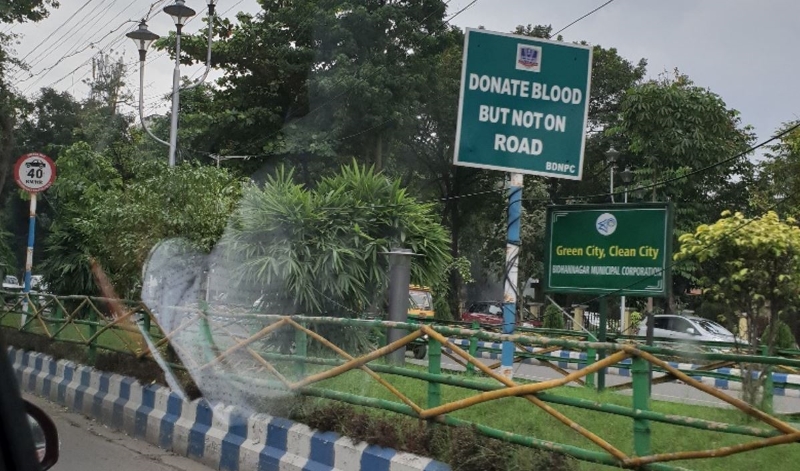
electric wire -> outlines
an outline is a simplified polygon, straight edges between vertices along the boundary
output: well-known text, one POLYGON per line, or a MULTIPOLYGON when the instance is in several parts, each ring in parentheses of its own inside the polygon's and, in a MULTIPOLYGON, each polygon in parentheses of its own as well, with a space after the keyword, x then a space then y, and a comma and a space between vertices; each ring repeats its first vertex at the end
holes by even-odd
MULTIPOLYGON (((81 53, 93 46, 91 42, 87 45, 83 47, 80 46, 88 35, 95 35, 94 26, 102 20, 107 10, 100 9, 96 9, 97 13, 92 17, 84 22, 83 19, 54 42, 55 46, 50 48, 46 53, 36 58, 29 66, 31 68, 38 65, 57 52, 61 50, 61 46, 68 43, 62 41, 67 37, 75 32, 77 28, 83 29, 83 34, 72 43, 73 45, 68 47, 66 52, 51 66, 43 69, 39 72, 30 75, 24 79, 16 79, 20 82, 24 82, 53 70, 58 65, 65 60, 81 53)), ((109 6, 110 8, 120 0, 114 0, 109 6)), ((122 12, 119 12, 110 22, 119 17, 122 12)), ((93 11, 88 12, 90 15, 93 11)))
POLYGON ((87 0, 84 4, 79 7, 74 13, 63 22, 51 33, 43 39, 36 45, 23 57, 19 59, 22 62, 35 52, 42 46, 51 39, 64 27, 79 13, 91 3, 95 0, 87 0))
POLYGON ((607 6, 615 0, 609 0, 604 3, 598 7, 592 10, 580 17, 565 26, 551 35, 551 37, 556 36, 577 23, 588 17, 607 6))

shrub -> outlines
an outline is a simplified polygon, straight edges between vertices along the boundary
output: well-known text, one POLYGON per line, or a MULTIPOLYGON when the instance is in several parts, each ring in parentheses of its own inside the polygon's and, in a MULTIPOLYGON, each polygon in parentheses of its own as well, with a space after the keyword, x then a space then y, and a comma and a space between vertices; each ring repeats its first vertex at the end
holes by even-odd
POLYGON ((564 329, 565 323, 563 314, 558 306, 551 304, 545 309, 543 323, 543 327, 550 329, 564 329))

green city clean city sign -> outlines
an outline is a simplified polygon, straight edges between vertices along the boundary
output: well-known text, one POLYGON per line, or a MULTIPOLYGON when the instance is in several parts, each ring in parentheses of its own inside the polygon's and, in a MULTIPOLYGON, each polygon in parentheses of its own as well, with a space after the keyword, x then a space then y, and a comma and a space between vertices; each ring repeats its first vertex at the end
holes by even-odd
POLYGON ((581 180, 591 77, 591 47, 476 29, 466 30, 454 164, 466 166, 576 180, 581 180))
POLYGON ((669 203, 646 203, 642 204, 598 205, 560 205, 548 207, 547 214, 545 291, 563 293, 613 294, 617 295, 663 297, 668 295, 671 282, 669 263, 672 251, 672 209, 669 203))

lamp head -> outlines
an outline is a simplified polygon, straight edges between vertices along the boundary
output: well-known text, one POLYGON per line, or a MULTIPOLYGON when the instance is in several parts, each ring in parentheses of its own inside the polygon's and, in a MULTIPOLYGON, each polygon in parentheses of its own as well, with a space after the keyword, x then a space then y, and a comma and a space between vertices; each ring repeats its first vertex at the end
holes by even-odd
POLYGON ((138 29, 137 29, 126 34, 126 36, 134 41, 140 54, 140 60, 144 60, 146 53, 150 46, 155 40, 159 39, 160 36, 148 30, 146 22, 143 19, 139 24, 138 29))
POLYGON ((619 155, 619 152, 613 147, 611 147, 605 154, 607 162, 612 165, 616 163, 618 159, 619 155))
POLYGON ((175 23, 179 33, 182 27, 190 17, 195 17, 196 11, 185 5, 185 0, 175 0, 175 3, 167 6, 163 8, 163 11, 172 17, 175 23))

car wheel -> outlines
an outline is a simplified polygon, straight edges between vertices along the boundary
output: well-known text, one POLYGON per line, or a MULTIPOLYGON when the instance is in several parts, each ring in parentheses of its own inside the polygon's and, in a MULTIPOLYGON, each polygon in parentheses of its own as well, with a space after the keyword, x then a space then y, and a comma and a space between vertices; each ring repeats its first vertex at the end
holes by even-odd
POLYGON ((414 358, 420 360, 424 359, 427 353, 427 346, 423 345, 418 345, 420 346, 415 346, 412 351, 414 358))

